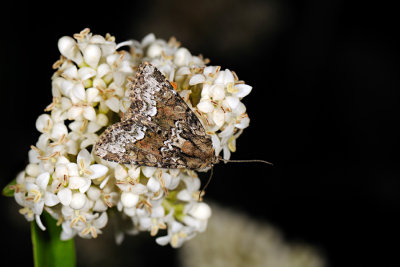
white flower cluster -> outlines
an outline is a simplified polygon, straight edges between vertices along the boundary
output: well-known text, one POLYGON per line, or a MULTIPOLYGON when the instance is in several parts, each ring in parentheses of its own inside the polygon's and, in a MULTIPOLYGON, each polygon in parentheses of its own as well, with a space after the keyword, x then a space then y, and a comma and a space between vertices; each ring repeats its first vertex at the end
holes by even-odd
POLYGON ((180 246, 184 241, 205 230, 211 213, 210 207, 199 199, 200 180, 195 172, 181 169, 165 169, 118 164, 105 161, 94 156, 92 149, 102 131, 111 124, 117 122, 130 105, 127 78, 134 75, 139 63, 149 61, 163 72, 183 98, 199 117, 212 140, 217 156, 222 151, 226 160, 236 148, 236 139, 249 123, 245 107, 240 100, 251 91, 251 87, 238 80, 235 72, 215 66, 206 66, 207 61, 200 56, 193 56, 173 38, 167 42, 149 34, 141 42, 131 41, 116 44, 114 37, 95 35, 86 29, 72 37, 65 36, 59 40, 58 47, 62 56, 53 66, 56 71, 52 78, 53 101, 37 119, 36 128, 41 134, 35 146, 29 151, 29 165, 17 176, 14 197, 21 207, 20 212, 29 221, 35 220, 41 229, 46 230, 39 217, 44 209, 55 218, 62 227, 61 239, 66 240, 78 235, 85 238, 95 238, 107 224, 109 210, 116 210, 115 214, 130 224, 117 234, 117 242, 122 242, 123 233, 135 233, 148 230, 154 237, 160 229, 165 229, 167 234, 156 238, 156 242, 162 245, 170 243, 174 248, 180 246), (121 50, 126 47, 131 50, 121 50))
POLYGON ((266 222, 257 220, 235 209, 235 210, 213 203, 209 203, 214 213, 212 218, 210 218, 206 232, 184 246, 179 252, 179 258, 182 266, 189 267, 208 267, 231 266, 274 267, 323 267, 328 266, 324 257, 319 250, 317 246, 301 242, 294 242, 285 240, 284 234, 278 229, 266 222))

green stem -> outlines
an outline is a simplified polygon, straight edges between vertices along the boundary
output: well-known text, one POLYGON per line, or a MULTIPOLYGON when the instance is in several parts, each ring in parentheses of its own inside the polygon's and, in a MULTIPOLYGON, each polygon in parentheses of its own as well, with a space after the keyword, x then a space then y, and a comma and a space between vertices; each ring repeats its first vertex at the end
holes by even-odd
POLYGON ((33 248, 34 267, 74 267, 76 264, 75 248, 73 239, 65 241, 60 240, 61 227, 56 225, 56 222, 48 213, 44 212, 41 217, 46 228, 46 231, 42 231, 37 225, 34 220, 31 224, 31 233, 33 248))

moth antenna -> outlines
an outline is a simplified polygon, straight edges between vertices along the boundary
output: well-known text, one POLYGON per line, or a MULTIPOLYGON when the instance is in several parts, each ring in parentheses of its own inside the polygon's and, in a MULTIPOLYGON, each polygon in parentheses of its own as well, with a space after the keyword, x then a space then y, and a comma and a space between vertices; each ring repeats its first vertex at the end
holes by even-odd
POLYGON ((258 159, 242 160, 232 160, 224 159, 220 157, 219 156, 219 160, 225 162, 225 163, 230 162, 238 163, 241 162, 257 162, 264 163, 269 165, 273 165, 273 163, 263 160, 258 159))
POLYGON ((198 198, 199 202, 201 200, 201 196, 202 196, 205 190, 208 186, 213 176, 213 170, 214 166, 211 167, 211 172, 207 182, 200 192, 199 195, 199 200, 198 198))

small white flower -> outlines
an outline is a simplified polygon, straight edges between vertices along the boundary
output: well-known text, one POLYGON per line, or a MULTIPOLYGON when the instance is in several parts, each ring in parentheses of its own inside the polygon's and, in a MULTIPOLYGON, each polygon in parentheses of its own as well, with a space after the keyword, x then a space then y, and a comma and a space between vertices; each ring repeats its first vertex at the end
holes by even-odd
POLYGON ((83 54, 85 61, 90 67, 95 68, 96 68, 101 57, 101 50, 99 46, 95 45, 87 45, 83 51, 83 54))
POLYGON ((41 114, 36 121, 36 128, 39 132, 43 133, 47 132, 48 133, 50 132, 53 126, 53 122, 51 118, 48 114, 41 114))
POLYGON ((223 85, 217 84, 215 85, 213 85, 210 89, 213 100, 218 101, 223 100, 225 97, 225 89, 223 85))
POLYGON ((136 166, 137 167, 133 166, 132 168, 129 168, 128 173, 129 177, 131 177, 133 179, 137 179, 139 177, 141 170, 141 168, 136 166))
POLYGON ((214 109, 212 115, 213 120, 215 124, 219 127, 221 127, 225 122, 225 112, 223 110, 219 109, 214 109))
POLYGON ((197 107, 201 112, 208 113, 212 112, 214 110, 214 106, 211 102, 210 100, 202 100, 198 103, 197 107))
POLYGON ((157 179, 156 179, 152 177, 151 177, 147 183, 147 186, 150 191, 155 192, 159 191, 161 187, 161 186, 157 179))
POLYGON ((191 55, 189 51, 185 48, 179 48, 175 54, 174 61, 174 63, 178 66, 188 65, 189 62, 191 58, 191 55))
POLYGON ((104 228, 106 225, 108 221, 108 217, 106 212, 102 212, 101 215, 94 219, 93 219, 89 222, 87 222, 85 228, 78 234, 82 237, 87 238, 93 237, 91 238, 97 238, 98 234, 101 233, 102 233, 100 229, 104 228))
POLYGON ((193 76, 192 77, 189 82, 189 85, 195 85, 201 83, 203 83, 205 81, 205 77, 201 74, 197 74, 193 76))
POLYGON ((59 140, 62 136, 66 136, 68 134, 68 130, 64 123, 59 122, 59 123, 54 124, 53 128, 52 126, 51 138, 54 140, 59 140))
POLYGON ((105 103, 113 112, 117 113, 119 110, 119 101, 116 97, 112 97, 108 99, 105 102, 105 103))
POLYGON ((41 169, 39 165, 37 164, 31 163, 27 165, 25 169, 26 174, 33 177, 37 177, 41 172, 41 169))
POLYGON ((141 44, 144 48, 145 47, 152 43, 156 40, 155 35, 152 33, 151 33, 147 35, 142 39, 141 44))
POLYGON ((83 62, 82 56, 77 46, 76 41, 72 38, 68 36, 63 36, 65 37, 60 38, 58 42, 58 47, 61 54, 65 56, 65 57, 74 61, 75 62, 79 65, 83 62))
POLYGON ((234 95, 239 98, 242 98, 246 96, 251 92, 252 88, 251 86, 244 84, 239 84, 235 86, 235 87, 237 91, 238 92, 234 92, 234 95))
POLYGON ((154 43, 150 45, 147 51, 147 56, 153 58, 155 58, 161 55, 163 50, 161 45, 157 43, 154 43))
POLYGON ((188 214, 189 214, 195 218, 201 220, 207 220, 211 215, 211 208, 205 203, 195 203, 188 212, 188 214))
POLYGON ((122 203, 124 207, 128 208, 132 208, 133 207, 138 203, 139 199, 139 195, 135 194, 131 192, 122 192, 121 197, 121 203, 122 203))
POLYGON ((108 168, 105 166, 101 164, 91 164, 92 160, 92 158, 89 152, 85 149, 84 149, 79 152, 79 153, 77 157, 77 163, 79 170, 79 174, 89 178, 92 179, 96 179, 104 176, 108 172, 108 168))
POLYGON ((62 188, 57 194, 57 196, 62 204, 62 205, 67 206, 69 206, 72 200, 72 191, 68 188, 62 188))
POLYGON ((85 205, 87 201, 87 196, 86 198, 85 194, 78 192, 76 192, 72 194, 71 202, 70 203, 70 207, 76 210, 78 210, 82 209, 85 205))
POLYGON ((156 238, 156 242, 160 245, 164 246, 170 243, 172 247, 177 248, 181 246, 187 240, 191 239, 194 235, 193 229, 189 227, 184 226, 183 224, 176 221, 172 219, 168 221, 168 234, 165 236, 163 236, 156 238))
POLYGON ((40 215, 42 212, 45 204, 50 207, 54 206, 60 202, 57 197, 54 193, 47 191, 47 186, 49 182, 50 176, 51 175, 47 172, 41 174, 36 178, 34 182, 26 182, 25 187, 26 193, 25 202, 32 210, 35 215, 40 215))

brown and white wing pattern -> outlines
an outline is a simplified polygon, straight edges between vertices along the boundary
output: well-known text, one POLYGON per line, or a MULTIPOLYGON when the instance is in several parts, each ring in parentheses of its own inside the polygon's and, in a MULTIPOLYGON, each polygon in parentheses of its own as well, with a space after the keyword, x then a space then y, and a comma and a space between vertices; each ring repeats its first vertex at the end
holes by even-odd
POLYGON ((116 162, 158 167, 165 168, 177 168, 200 169, 207 167, 217 162, 212 145, 211 139, 206 133, 200 121, 193 112, 176 92, 163 74, 149 63, 144 63, 139 68, 135 82, 131 84, 130 95, 132 103, 121 122, 111 125, 102 135, 96 145, 95 152, 99 157, 116 162))

